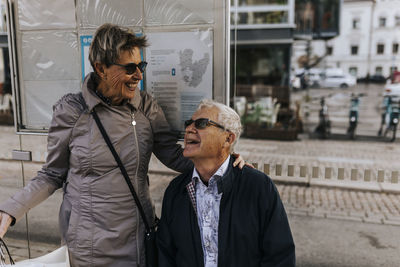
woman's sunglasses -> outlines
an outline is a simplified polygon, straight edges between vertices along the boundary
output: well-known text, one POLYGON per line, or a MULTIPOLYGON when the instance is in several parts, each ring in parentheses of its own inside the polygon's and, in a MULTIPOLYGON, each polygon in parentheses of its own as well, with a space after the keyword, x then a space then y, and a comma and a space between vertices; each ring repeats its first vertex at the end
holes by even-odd
POLYGON ((125 65, 114 63, 113 65, 121 66, 121 67, 125 68, 126 72, 126 74, 131 75, 135 73, 137 69, 138 68, 142 74, 145 70, 147 65, 147 62, 143 61, 137 64, 133 63, 131 63, 125 65))
POLYGON ((225 128, 225 127, 218 123, 206 118, 201 118, 194 120, 192 119, 184 121, 185 129, 194 122, 194 125, 196 129, 204 129, 209 126, 214 126, 220 128, 224 130, 229 131, 229 130, 225 128))

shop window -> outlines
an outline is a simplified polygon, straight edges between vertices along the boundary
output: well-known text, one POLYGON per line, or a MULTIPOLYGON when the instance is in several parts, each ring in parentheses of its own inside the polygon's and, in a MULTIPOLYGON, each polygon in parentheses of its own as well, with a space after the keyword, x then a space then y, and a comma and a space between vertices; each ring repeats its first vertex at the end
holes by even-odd
POLYGON ((377 54, 384 54, 384 44, 377 44, 377 54))
POLYGON ((358 53, 358 46, 354 45, 355 46, 351 46, 351 55, 357 55, 358 53))

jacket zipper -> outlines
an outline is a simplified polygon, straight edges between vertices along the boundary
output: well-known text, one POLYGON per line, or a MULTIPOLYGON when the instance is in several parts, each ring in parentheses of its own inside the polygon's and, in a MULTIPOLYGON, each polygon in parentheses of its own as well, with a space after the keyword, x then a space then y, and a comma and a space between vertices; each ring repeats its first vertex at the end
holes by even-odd
MULTIPOLYGON (((138 174, 140 160, 139 155, 140 157, 139 151, 139 147, 136 129, 136 124, 135 117, 133 111, 131 113, 131 123, 133 127, 134 137, 136 144, 136 148, 137 154, 136 152, 137 160, 137 164, 135 174, 135 181, 136 191, 138 188, 138 183, 137 185, 138 176, 137 178, 138 174)), ((139 208, 135 205, 136 206, 137 222, 136 234, 137 248, 137 257, 138 261, 137 262, 137 266, 141 265, 140 264, 140 244, 139 239, 140 233, 139 229, 140 219, 140 215, 138 209, 139 208)), ((139 193, 137 190, 137 194, 139 194, 139 193)))

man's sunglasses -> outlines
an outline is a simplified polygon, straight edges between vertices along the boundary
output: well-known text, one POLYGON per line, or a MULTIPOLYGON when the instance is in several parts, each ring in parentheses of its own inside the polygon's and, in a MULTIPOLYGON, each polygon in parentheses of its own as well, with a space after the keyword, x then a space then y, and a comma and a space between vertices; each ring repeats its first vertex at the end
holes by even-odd
POLYGON ((145 70, 147 65, 147 62, 143 61, 137 64, 133 63, 131 63, 125 65, 114 63, 113 65, 121 66, 121 67, 125 68, 126 72, 126 74, 131 75, 135 73, 137 69, 138 68, 142 74, 145 70))
POLYGON ((185 129, 194 122, 194 125, 196 129, 204 129, 209 126, 214 126, 220 128, 224 130, 229 131, 229 130, 225 128, 225 127, 218 123, 206 118, 200 118, 195 120, 191 119, 184 121, 185 129))

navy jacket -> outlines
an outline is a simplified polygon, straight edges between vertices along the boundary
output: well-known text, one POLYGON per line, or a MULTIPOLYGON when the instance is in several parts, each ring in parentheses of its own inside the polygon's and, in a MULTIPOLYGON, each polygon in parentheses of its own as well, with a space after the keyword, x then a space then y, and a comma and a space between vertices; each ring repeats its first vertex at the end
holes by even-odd
MULTIPOLYGON (((295 247, 288 221, 287 216, 277 190, 270 178, 261 172, 245 166, 242 170, 237 167, 233 168, 231 160, 226 174, 217 183, 219 191, 223 192, 220 207, 220 218, 218 232, 218 267, 238 267, 279 266, 286 267, 295 266, 295 247)), ((162 214, 157 236, 160 267, 174 266, 187 267, 204 267, 203 253, 197 217, 186 188, 187 184, 191 182, 192 170, 179 176, 172 181, 166 190, 163 201, 162 214)))

